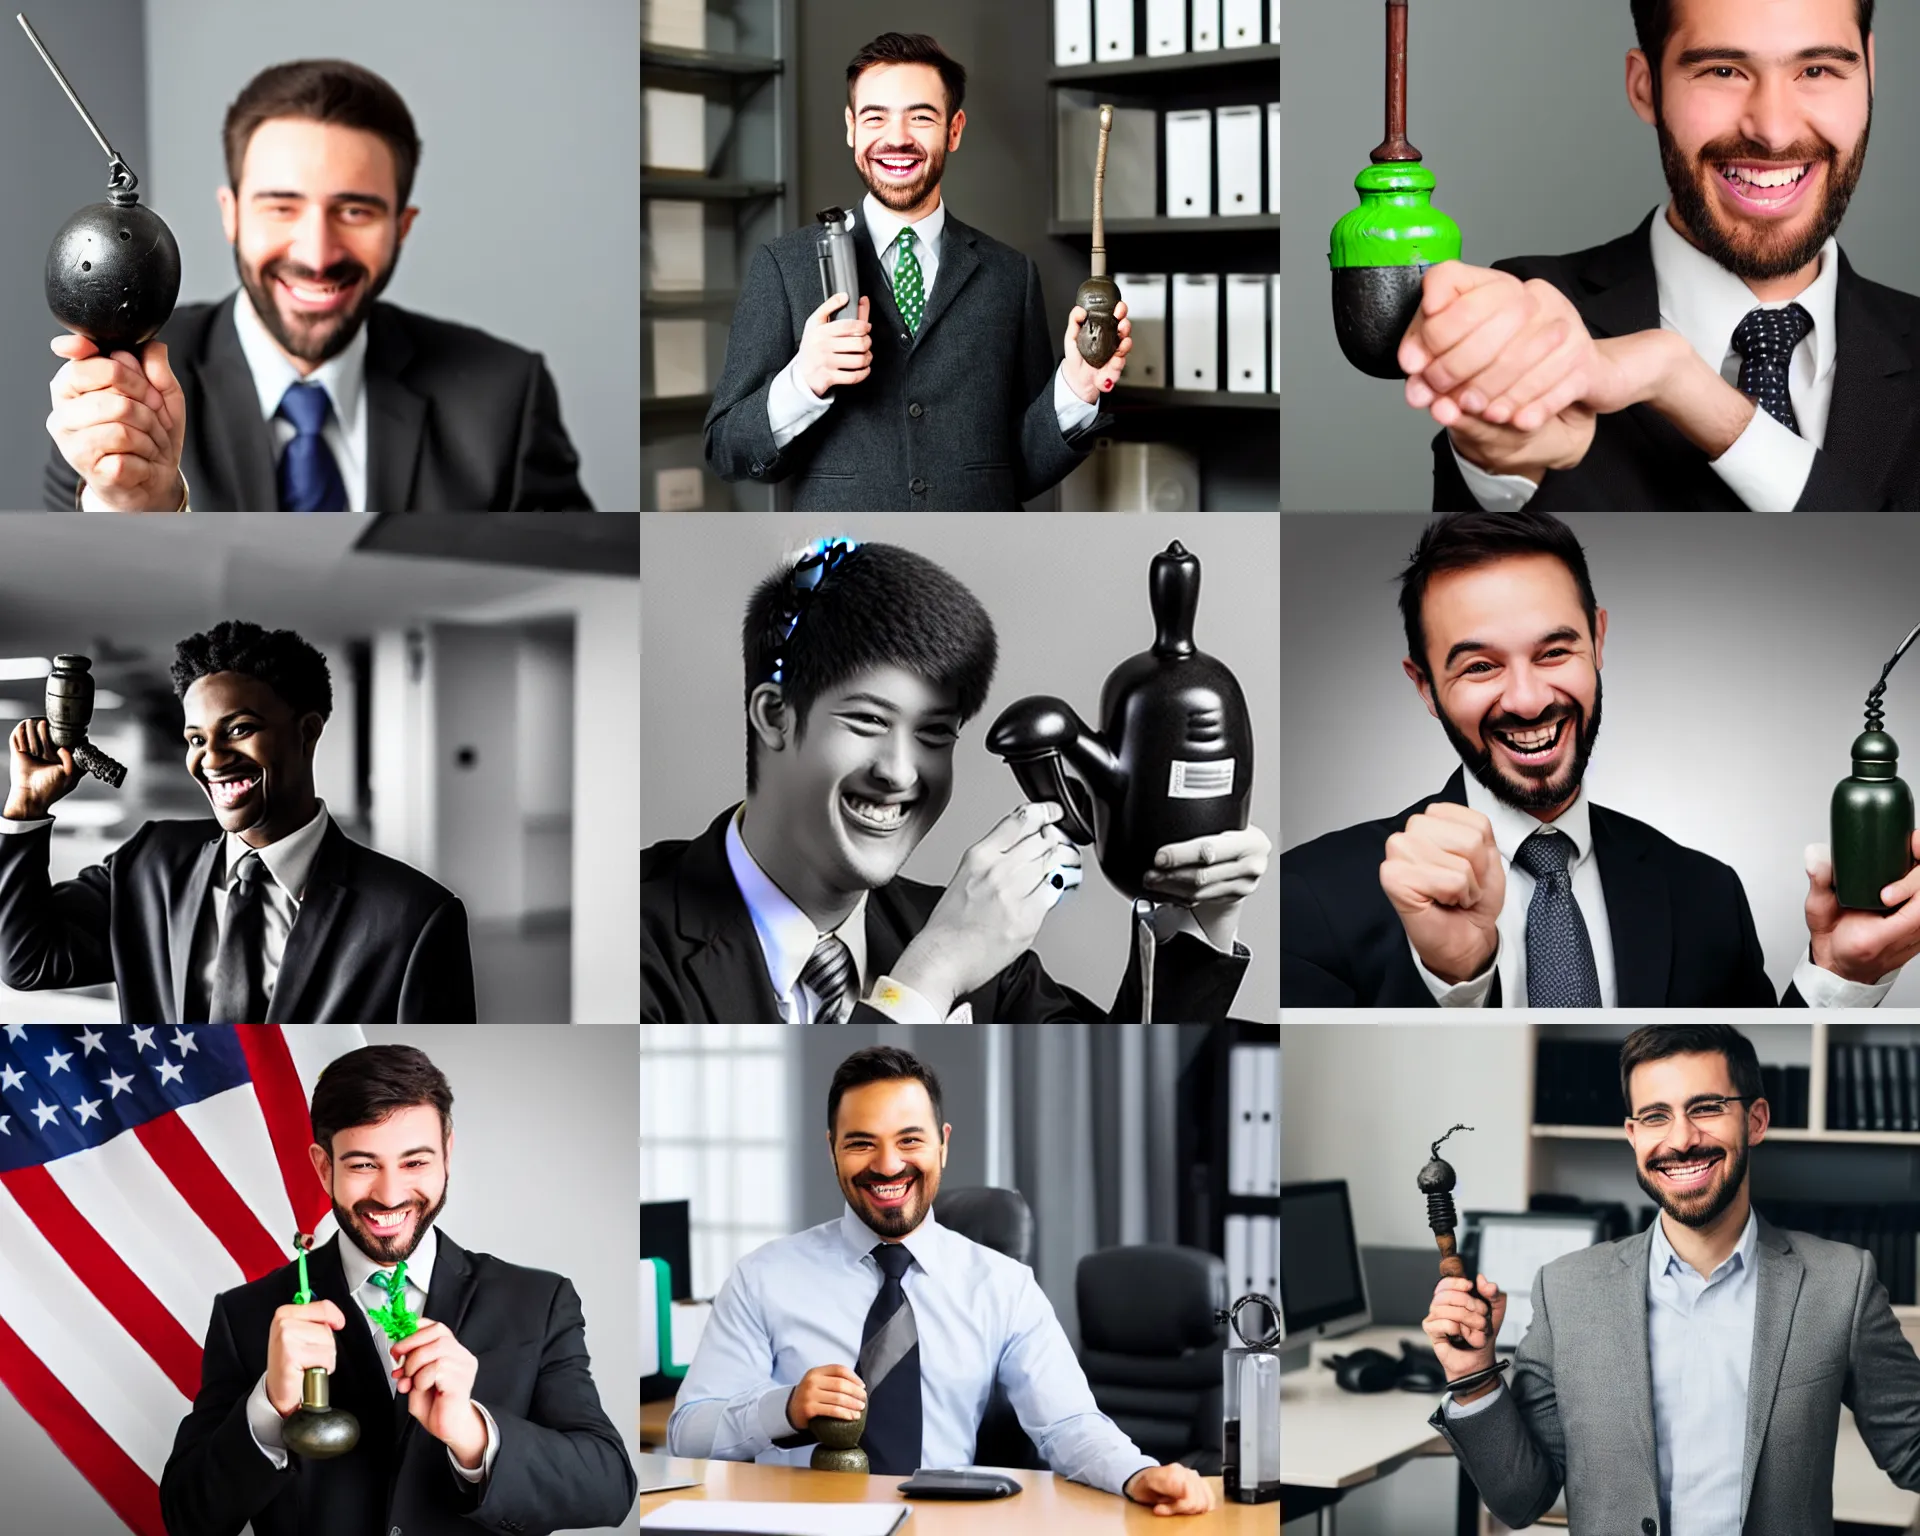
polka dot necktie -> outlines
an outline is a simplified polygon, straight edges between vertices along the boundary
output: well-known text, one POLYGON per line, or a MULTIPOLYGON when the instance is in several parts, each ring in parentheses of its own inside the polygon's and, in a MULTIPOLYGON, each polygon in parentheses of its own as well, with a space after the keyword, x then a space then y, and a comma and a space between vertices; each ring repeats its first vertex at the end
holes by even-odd
POLYGON ((1795 349, 1812 331, 1814 322, 1806 309, 1797 303, 1778 309, 1756 308, 1748 314, 1734 333, 1733 346, 1743 359, 1737 387, 1760 407, 1793 432, 1799 431, 1789 389, 1789 367, 1795 349))
POLYGON ((897 252, 893 280, 894 295, 898 309, 912 333, 916 334, 924 312, 923 272, 915 254, 915 235, 909 227, 902 230, 897 239, 897 252))
POLYGON ((1600 1007, 1601 1001, 1597 970, 1588 929, 1572 892, 1569 864, 1576 850, 1571 838, 1547 829, 1529 836, 1516 853, 1512 862, 1534 878, 1535 884, 1527 915, 1526 936, 1527 1002, 1530 1007, 1600 1007))
POLYGON ((829 934, 820 938, 799 976, 800 983, 812 990, 821 1003, 814 1020, 818 1023, 842 1023, 849 1011, 856 982, 855 968, 849 947, 836 935, 829 934))

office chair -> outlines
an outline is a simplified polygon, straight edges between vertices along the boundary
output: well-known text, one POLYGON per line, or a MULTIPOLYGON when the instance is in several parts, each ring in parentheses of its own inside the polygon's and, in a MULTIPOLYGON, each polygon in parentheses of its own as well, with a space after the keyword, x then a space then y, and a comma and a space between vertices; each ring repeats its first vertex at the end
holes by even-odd
MULTIPOLYGON (((988 1187, 942 1189, 934 1202, 938 1222, 1029 1267, 1034 1243, 1034 1222, 1030 1209, 1018 1191, 988 1187)), ((996 1381, 977 1432, 972 1461, 978 1465, 1050 1470, 1025 1432, 1002 1387, 996 1381)))
POLYGON ((1075 1279, 1082 1348, 1080 1360, 1098 1406, 1146 1453, 1162 1463, 1178 1460, 1207 1476, 1220 1472, 1224 1331, 1213 1316, 1228 1305, 1226 1269, 1220 1257, 1177 1244, 1107 1248, 1082 1258, 1075 1279))

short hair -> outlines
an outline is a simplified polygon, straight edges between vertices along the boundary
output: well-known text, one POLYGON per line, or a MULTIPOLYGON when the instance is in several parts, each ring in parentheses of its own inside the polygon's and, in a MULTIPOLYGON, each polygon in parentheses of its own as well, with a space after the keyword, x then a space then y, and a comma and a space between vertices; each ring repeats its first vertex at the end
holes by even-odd
POLYGON ((336 1058, 323 1069, 314 1087, 309 1111, 313 1140, 333 1157, 333 1136, 344 1129, 382 1122, 404 1109, 426 1105, 439 1111, 444 1143, 452 1131, 453 1092, 445 1076, 421 1050, 409 1045, 388 1044, 365 1046, 336 1058))
POLYGON ((923 64, 936 68, 941 76, 947 97, 947 114, 949 119, 960 110, 964 100, 967 76, 965 68, 947 54, 932 36, 920 33, 887 32, 875 37, 855 54, 847 66, 848 107, 853 108, 856 81, 866 69, 880 65, 923 64))
POLYGON ((395 164, 398 214, 408 203, 422 146, 412 117, 402 97, 383 77, 357 64, 337 59, 299 60, 272 66, 257 74, 228 108, 222 132, 230 189, 238 195, 246 150, 253 134, 265 121, 281 118, 303 119, 372 131, 389 145, 395 164))
POLYGON ((255 678, 267 684, 300 717, 312 711, 327 720, 332 710, 332 694, 328 664, 319 651, 292 630, 269 631, 246 621, 226 621, 178 642, 170 672, 176 696, 182 698, 196 680, 217 673, 230 671, 255 678))
MULTIPOLYGON (((896 665, 956 694, 963 722, 984 706, 997 663, 997 642, 992 622, 973 593, 939 565, 901 546, 867 543, 842 556, 807 597, 791 635, 783 635, 786 617, 797 608, 792 561, 764 579, 751 594, 743 621, 744 699, 772 678, 778 658, 781 689, 799 741, 804 734, 807 715, 816 699, 858 674, 883 665, 896 665)), ((757 742, 750 723, 747 728, 747 786, 750 793, 757 787, 757 742)))
POLYGON ((1423 612, 1424 594, 1431 579, 1439 574, 1479 567, 1505 558, 1543 554, 1559 559, 1573 576, 1581 598, 1591 636, 1596 632, 1598 607, 1582 546, 1569 528, 1551 514, 1523 509, 1515 512, 1470 511, 1438 516, 1426 524, 1406 569, 1401 572, 1399 602, 1409 655, 1431 682, 1432 672, 1427 662, 1423 612))
POLYGON ((1754 1045, 1736 1029, 1726 1025, 1680 1025, 1676 1026, 1648 1026, 1637 1029, 1623 1043, 1620 1058, 1620 1085, 1627 1116, 1635 1113, 1630 1090, 1630 1073, 1639 1065, 1681 1054, 1718 1053, 1725 1057, 1737 1093, 1747 1101, 1763 1097, 1763 1077, 1754 1045))
MULTIPOLYGON (((1632 13, 1638 44, 1652 66, 1655 89, 1657 93, 1665 47, 1674 29, 1674 13, 1676 0, 1630 0, 1632 13)), ((1856 0, 1858 22, 1863 41, 1871 35, 1875 0, 1856 0)))
POLYGON ((936 1140, 943 1117, 941 1088, 933 1069, 905 1050, 886 1046, 873 1046, 856 1051, 842 1062, 833 1076, 828 1097, 828 1125, 830 1136, 835 1135, 837 1110, 844 1093, 850 1089, 876 1082, 913 1079, 923 1084, 931 1102, 935 1124, 931 1129, 936 1140))

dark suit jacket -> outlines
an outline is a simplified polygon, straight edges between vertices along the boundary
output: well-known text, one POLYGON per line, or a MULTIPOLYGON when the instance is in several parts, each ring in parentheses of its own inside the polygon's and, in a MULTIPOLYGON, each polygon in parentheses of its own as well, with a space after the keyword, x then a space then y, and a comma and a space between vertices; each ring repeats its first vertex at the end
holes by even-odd
MULTIPOLYGON (((123 1022, 145 1024, 205 1021, 190 995, 190 957, 197 925, 212 912, 212 882, 223 834, 212 819, 147 822, 102 865, 86 868, 77 879, 52 885, 48 876, 52 826, 0 837, 0 981, 20 991, 116 983, 123 1022)), ((464 907, 448 890, 409 866, 357 844, 330 822, 317 852, 275 984, 266 1023, 474 1022, 476 1007, 464 907)))
MULTIPOLYGON (((756 932, 727 860, 724 834, 736 807, 729 807, 697 840, 660 842, 642 852, 642 1021, 775 1022, 781 1017, 756 932)), ((986 985, 954 1003, 971 1002, 974 1022, 1138 1021, 1142 1010, 1137 942, 1111 1009, 1104 1013, 1087 998, 1054 982, 1029 950, 986 985)), ((1158 1022, 1224 1021, 1251 954, 1242 945, 1230 958, 1188 934, 1156 947, 1154 1012, 1158 1022)), ((923 928, 943 891, 933 886, 900 878, 868 893, 865 923, 869 977, 889 973, 912 938, 923 928)), ((888 1022, 882 1013, 858 1004, 851 1022, 888 1022)))
MULTIPOLYGON (((1595 805, 1590 808, 1592 835, 1613 943, 1618 1007, 1772 1007, 1776 1001, 1743 887, 1732 868, 1673 841, 1640 821, 1595 805)), ((1386 840, 1432 800, 1425 800, 1389 819, 1358 824, 1295 847, 1282 855, 1282 1007, 1433 1007, 1434 1000, 1415 967, 1404 928, 1379 882, 1386 840)), ((1466 805, 1464 771, 1456 771, 1436 800, 1466 805)), ((1489 1005, 1501 1001, 1497 976, 1489 1005)), ((1787 1002, 1798 1005, 1798 992, 1790 989, 1787 1002)))
POLYGON ((770 385, 797 353, 807 318, 824 301, 812 227, 788 233, 756 250, 735 312, 723 371, 704 425, 707 462, 722 479, 769 483, 793 477, 795 510, 1016 510, 1057 483, 1083 459, 1110 417, 1098 417, 1069 441, 1061 433, 1052 395, 1065 324, 1049 321, 1034 261, 947 214, 936 281, 917 334, 904 325, 860 208, 853 229, 862 294, 870 298, 873 362, 868 379, 837 390, 831 408, 782 450, 775 447, 767 410, 770 385))
MULTIPOLYGON (((555 388, 541 356, 470 328, 377 302, 368 317, 365 367, 368 421, 367 511, 592 510, 578 479, 578 458, 561 421, 555 388)), ((233 320, 236 296, 218 303, 182 305, 159 334, 184 394, 188 430, 181 463, 195 511, 274 510, 279 508, 273 440, 233 320)), ((47 510, 72 511, 78 478, 51 443, 44 487, 47 510)))
POLYGON ((441 1231, 425 1316, 444 1323, 479 1362, 472 1400, 485 1406, 500 1431, 492 1473, 482 1485, 462 1482, 448 1464, 446 1448, 410 1417, 404 1398, 387 1391, 384 1364, 347 1288, 336 1237, 308 1257, 310 1280, 316 1298, 334 1301, 347 1320, 336 1336, 337 1365, 331 1380, 331 1403, 356 1415, 361 1440, 345 1457, 313 1464, 292 1455, 278 1471, 253 1438, 245 1403, 265 1370, 271 1317, 299 1288, 293 1264, 216 1298, 203 1352, 201 1388, 177 1435, 161 1481, 161 1509, 169 1536, 236 1536, 250 1520, 255 1536, 340 1536, 400 1531, 409 1536, 451 1536, 480 1529, 514 1536, 619 1524, 634 1504, 638 1483, 622 1443, 602 1409, 591 1371, 579 1298, 566 1278, 464 1250, 441 1231))
MULTIPOLYGON (((1837 358, 1827 434, 1796 511, 1920 510, 1920 299, 1859 277, 1842 253, 1836 304, 1837 358)), ((1589 454, 1574 470, 1549 472, 1528 507, 1557 513, 1590 510, 1746 510, 1704 455, 1648 404, 1599 418, 1589 454)), ((1654 213, 1632 235, 1565 257, 1526 257, 1495 264, 1523 280, 1544 278, 1568 296, 1595 337, 1616 337, 1660 327, 1650 230, 1654 213)), ((1477 508, 1443 430, 1434 440, 1436 512, 1477 508)))

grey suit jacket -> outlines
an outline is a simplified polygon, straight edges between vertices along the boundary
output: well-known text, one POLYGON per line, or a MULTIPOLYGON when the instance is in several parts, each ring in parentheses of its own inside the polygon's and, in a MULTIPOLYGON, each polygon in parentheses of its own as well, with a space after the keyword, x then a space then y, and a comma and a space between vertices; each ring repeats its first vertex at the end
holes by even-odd
MULTIPOLYGON (((1490 1510, 1510 1527, 1526 1527, 1549 1508, 1565 1485, 1572 1536, 1653 1536, 1658 1529, 1658 1483, 1648 1342, 1647 1276, 1651 1231, 1554 1260, 1537 1274, 1532 1295, 1533 1318, 1516 1357, 1510 1387, 1480 1413, 1454 1421, 1438 1409, 1429 1422, 1452 1444, 1490 1510)), ((1920 1361, 1901 1333, 1869 1254, 1851 1246, 1773 1227, 1762 1218, 1758 1234, 1755 1314, 1742 1481, 1742 1536, 1832 1536, 1832 1479, 1840 1406, 1849 1406, 1873 1459, 1900 1487, 1920 1491, 1920 1361)))
POLYGON ((868 379, 836 390, 832 407, 783 449, 776 448, 768 415, 769 386, 797 353, 807 318, 824 300, 812 226, 792 232, 756 249, 736 308, 724 366, 704 425, 706 461, 722 479, 771 483, 793 476, 795 510, 1016 510, 1058 482, 1082 460, 1111 418, 1101 415, 1068 441, 1060 430, 1052 389, 1066 321, 1049 321, 1034 261, 947 214, 935 284, 917 334, 904 325, 860 209, 856 209, 854 236, 862 295, 869 297, 874 361, 868 379))

